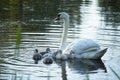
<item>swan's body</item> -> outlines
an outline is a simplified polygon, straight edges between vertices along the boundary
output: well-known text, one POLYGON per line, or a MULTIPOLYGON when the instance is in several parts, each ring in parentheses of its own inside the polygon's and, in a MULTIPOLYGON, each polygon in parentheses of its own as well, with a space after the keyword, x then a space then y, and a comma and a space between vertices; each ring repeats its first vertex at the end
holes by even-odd
POLYGON ((63 25, 63 32, 61 44, 60 49, 65 53, 70 54, 71 50, 74 54, 75 59, 76 58, 80 58, 95 59, 99 59, 104 55, 107 50, 107 48, 103 50, 101 50, 99 44, 98 44, 92 40, 90 39, 80 39, 76 40, 70 44, 70 45, 66 47, 67 34, 69 25, 69 16, 66 12, 62 12, 58 14, 56 18, 56 20, 63 20, 64 24, 63 25))

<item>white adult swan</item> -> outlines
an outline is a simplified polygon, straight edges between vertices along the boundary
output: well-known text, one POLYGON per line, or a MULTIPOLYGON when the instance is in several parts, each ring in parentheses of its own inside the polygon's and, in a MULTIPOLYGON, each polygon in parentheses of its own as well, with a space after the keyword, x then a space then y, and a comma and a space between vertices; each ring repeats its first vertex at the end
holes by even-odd
POLYGON ((83 58, 86 59, 84 58, 91 59, 99 59, 106 53, 107 49, 107 48, 103 50, 102 51, 99 45, 100 44, 98 44, 92 40, 90 39, 80 39, 76 40, 66 47, 66 43, 68 30, 69 24, 69 15, 65 12, 60 12, 59 14, 58 12, 57 18, 56 16, 55 20, 63 20, 64 24, 63 22, 63 32, 62 39, 60 47, 60 50, 63 50, 64 53, 70 54, 71 52, 74 53, 75 58, 83 58))

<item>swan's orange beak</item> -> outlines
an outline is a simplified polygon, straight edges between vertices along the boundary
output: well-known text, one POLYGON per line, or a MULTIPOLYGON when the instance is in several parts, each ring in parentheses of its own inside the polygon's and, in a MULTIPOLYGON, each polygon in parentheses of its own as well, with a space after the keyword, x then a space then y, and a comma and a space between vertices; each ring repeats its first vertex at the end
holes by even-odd
POLYGON ((60 17, 57 16, 55 19, 56 20, 60 20, 60 17))

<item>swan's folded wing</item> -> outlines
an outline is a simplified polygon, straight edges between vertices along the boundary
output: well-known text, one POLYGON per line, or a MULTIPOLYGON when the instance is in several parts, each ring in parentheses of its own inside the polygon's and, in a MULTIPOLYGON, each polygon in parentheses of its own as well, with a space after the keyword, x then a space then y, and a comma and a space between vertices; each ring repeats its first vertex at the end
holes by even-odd
POLYGON ((80 54, 91 51, 93 51, 97 50, 95 51, 100 50, 100 46, 95 42, 90 39, 80 39, 78 40, 77 40, 73 42, 66 48, 65 53, 70 53, 68 52, 72 51, 76 54, 80 54))

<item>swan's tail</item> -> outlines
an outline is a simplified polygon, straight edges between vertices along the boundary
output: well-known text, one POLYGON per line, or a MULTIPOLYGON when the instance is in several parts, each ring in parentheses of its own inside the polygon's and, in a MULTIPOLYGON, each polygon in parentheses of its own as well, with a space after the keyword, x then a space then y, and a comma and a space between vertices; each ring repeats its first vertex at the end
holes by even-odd
POLYGON ((100 55, 97 55, 96 59, 101 59, 101 58, 106 52, 108 48, 106 48, 102 50, 97 53, 98 54, 100 55))

